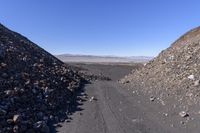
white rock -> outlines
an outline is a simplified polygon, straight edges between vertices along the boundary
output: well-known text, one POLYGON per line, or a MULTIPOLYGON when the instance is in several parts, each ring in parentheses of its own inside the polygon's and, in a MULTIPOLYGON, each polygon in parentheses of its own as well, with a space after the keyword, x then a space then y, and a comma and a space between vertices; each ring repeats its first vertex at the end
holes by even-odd
POLYGON ((186 93, 186 96, 191 97, 193 96, 193 93, 186 93))
POLYGON ((162 100, 161 99, 161 103, 164 107, 166 105, 164 101, 162 100))
POLYGON ((156 98, 152 96, 150 97, 150 101, 155 101, 156 98))
POLYGON ((200 80, 198 80, 194 82, 194 86, 199 86, 200 82, 200 80))
POLYGON ((174 56, 173 55, 169 57, 169 59, 170 61, 174 60, 174 56))
POLYGON ((167 113, 163 113, 164 116, 167 117, 168 117, 168 114, 167 113))
POLYGON ((189 115, 187 112, 183 111, 182 110, 179 114, 182 118, 190 116, 189 115))
POLYGON ((89 101, 92 102, 94 100, 94 96, 92 96, 89 101))
POLYGON ((14 115, 13 118, 13 120, 15 123, 20 121, 20 115, 14 115))
POLYGON ((137 119, 133 119, 132 122, 137 122, 137 119))
POLYGON ((193 80, 195 79, 194 76, 195 75, 190 75, 189 74, 188 79, 193 80))

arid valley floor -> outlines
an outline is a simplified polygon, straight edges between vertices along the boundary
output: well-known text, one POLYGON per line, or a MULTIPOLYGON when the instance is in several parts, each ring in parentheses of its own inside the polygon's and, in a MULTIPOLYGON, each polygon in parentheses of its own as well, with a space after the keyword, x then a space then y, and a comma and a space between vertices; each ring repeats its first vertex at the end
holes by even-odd
MULTIPOLYGON (((180 109, 172 110, 168 109, 168 105, 163 106, 159 101, 155 100, 156 101, 150 100, 150 96, 146 95, 136 88, 133 88, 127 84, 122 84, 118 81, 134 69, 138 69, 142 65, 132 64, 105 64, 93 63, 91 64, 75 63, 70 64, 73 66, 79 67, 88 72, 97 75, 104 75, 110 78, 110 81, 102 81, 100 80, 94 81, 89 84, 87 84, 77 97, 77 105, 74 110, 77 110, 70 115, 70 120, 63 123, 58 124, 54 132, 63 133, 190 133, 198 133, 200 130, 199 124, 200 124, 198 120, 187 120, 191 118, 181 118, 179 115, 180 109), (188 121, 187 123, 184 121, 188 121)), ((199 118, 199 115, 193 116, 193 117, 199 118)))
POLYGON ((196 28, 185 34, 176 41, 167 49, 163 51, 156 57, 146 63, 146 57, 128 58, 123 62, 125 58, 88 56, 84 56, 81 60, 86 62, 80 62, 80 56, 76 57, 70 55, 69 62, 57 58, 23 36, 10 30, 4 26, 0 24, 0 123, 0 133, 77 133, 199 133, 200 129, 200 62, 200 27, 196 28), (71 62, 76 58, 75 63, 71 62), (132 60, 137 60, 134 64, 132 60), (141 61, 142 59, 142 63, 135 63, 141 61), (103 64, 102 60, 106 61, 103 64))

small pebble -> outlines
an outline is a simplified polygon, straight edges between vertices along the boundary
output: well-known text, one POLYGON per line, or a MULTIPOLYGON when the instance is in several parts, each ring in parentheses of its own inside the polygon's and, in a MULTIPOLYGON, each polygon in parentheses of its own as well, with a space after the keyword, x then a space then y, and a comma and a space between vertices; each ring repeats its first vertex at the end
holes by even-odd
POLYGON ((178 114, 183 118, 190 116, 189 115, 187 112, 183 111, 182 111, 178 114))

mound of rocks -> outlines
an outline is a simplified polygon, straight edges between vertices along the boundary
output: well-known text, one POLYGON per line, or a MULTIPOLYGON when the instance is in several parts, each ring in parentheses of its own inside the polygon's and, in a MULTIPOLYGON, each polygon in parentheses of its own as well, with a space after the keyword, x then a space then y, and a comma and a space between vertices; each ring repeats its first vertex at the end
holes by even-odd
POLYGON ((125 77, 126 78, 121 81, 125 82, 129 82, 136 85, 137 84, 142 88, 141 90, 152 95, 157 97, 163 99, 170 96, 175 98, 179 101, 184 102, 190 104, 197 104, 200 99, 200 26, 190 31, 181 37, 175 42, 167 49, 161 52, 158 57, 157 57, 145 65, 140 69, 136 71, 125 77))
POLYGON ((70 67, 65 64, 44 50, 21 35, 10 30, 0 24, 0 133, 30 133, 34 132, 43 133, 41 132, 48 133, 49 129, 48 123, 51 121, 60 121, 61 116, 65 118, 67 117, 66 113, 70 105, 70 101, 72 101, 75 90, 80 87, 83 79, 79 76, 78 72, 71 70, 70 67))

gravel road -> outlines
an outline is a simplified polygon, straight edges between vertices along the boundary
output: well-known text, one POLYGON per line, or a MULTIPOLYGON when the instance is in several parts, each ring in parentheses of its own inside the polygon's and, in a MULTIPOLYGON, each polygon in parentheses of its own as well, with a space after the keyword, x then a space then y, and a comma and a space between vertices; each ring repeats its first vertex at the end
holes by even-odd
POLYGON ((140 92, 133 92, 133 90, 126 86, 122 84, 118 83, 118 79, 129 73, 135 66, 126 66, 92 65, 79 65, 86 68, 95 73, 99 73, 100 72, 106 75, 111 77, 112 81, 95 81, 92 83, 85 86, 84 91, 78 97, 79 101, 79 105, 77 110, 71 116, 71 120, 60 124, 56 129, 56 132, 61 133, 180 133, 186 133, 190 131, 185 128, 175 127, 170 123, 160 111, 161 110, 161 105, 151 102, 148 97, 147 97, 140 92))

